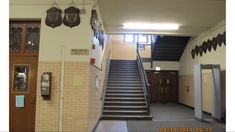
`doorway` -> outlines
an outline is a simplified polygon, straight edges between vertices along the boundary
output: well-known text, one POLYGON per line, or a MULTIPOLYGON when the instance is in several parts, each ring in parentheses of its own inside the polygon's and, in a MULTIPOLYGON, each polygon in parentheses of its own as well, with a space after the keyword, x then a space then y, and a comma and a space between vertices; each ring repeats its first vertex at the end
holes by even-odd
POLYGON ((172 102, 177 103, 178 101, 178 75, 177 71, 148 71, 146 72, 148 77, 149 82, 151 85, 150 89, 150 93, 151 97, 150 96, 151 103, 168 103, 172 102))
POLYGON ((9 47, 10 51, 9 52, 10 56, 9 61, 9 128, 10 132, 31 132, 35 131, 35 121, 36 99, 37 76, 38 66, 38 57, 39 45, 40 21, 10 21, 10 31, 9 38, 10 36, 9 47))

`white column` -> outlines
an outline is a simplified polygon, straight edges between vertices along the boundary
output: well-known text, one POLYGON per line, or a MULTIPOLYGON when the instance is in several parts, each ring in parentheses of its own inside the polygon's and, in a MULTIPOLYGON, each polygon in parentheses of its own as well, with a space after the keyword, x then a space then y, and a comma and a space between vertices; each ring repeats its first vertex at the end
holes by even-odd
POLYGON ((218 119, 220 120, 221 118, 221 85, 220 81, 221 83, 220 76, 220 66, 218 65, 213 65, 212 72, 213 75, 212 78, 213 76, 212 80, 213 78, 212 85, 212 104, 213 102, 212 116, 213 118, 218 119))
POLYGON ((194 66, 194 101, 195 105, 194 103, 195 108, 194 113, 195 118, 197 118, 201 120, 202 120, 202 75, 201 64, 198 64, 194 66))

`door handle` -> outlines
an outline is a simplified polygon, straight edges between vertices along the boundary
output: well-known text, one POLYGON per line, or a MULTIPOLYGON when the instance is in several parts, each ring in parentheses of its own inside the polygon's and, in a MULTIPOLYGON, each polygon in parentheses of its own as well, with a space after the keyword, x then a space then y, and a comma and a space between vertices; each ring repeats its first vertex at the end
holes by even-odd
POLYGON ((166 87, 166 94, 168 90, 168 87, 166 87))
POLYGON ((167 79, 167 83, 169 86, 169 79, 167 79))
POLYGON ((162 95, 164 91, 163 90, 163 86, 162 89, 162 95))

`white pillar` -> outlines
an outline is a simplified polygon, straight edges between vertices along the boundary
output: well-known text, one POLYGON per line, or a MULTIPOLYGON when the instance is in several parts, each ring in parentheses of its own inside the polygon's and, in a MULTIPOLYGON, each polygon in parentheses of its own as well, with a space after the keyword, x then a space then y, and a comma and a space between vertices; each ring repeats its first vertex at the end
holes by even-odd
POLYGON ((195 105, 194 115, 196 118, 202 120, 202 75, 201 64, 197 64, 199 65, 195 65, 194 68, 194 101, 195 99, 194 103, 195 101, 194 107, 195 105))
POLYGON ((221 85, 220 80, 221 82, 220 77, 220 66, 218 65, 214 65, 212 69, 213 78, 212 85, 213 89, 212 87, 212 102, 213 100, 212 105, 213 103, 212 116, 213 118, 218 119, 220 120, 221 118, 221 85))

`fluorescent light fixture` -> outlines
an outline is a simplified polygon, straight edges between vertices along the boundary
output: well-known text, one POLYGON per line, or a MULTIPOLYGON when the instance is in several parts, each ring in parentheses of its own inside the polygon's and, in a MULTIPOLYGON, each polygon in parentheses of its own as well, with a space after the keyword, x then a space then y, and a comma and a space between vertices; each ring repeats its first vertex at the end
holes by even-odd
POLYGON ((159 67, 155 67, 156 72, 157 71, 160 71, 162 69, 159 67))
POLYGON ((123 28, 128 29, 142 29, 157 30, 177 30, 179 29, 179 25, 178 24, 170 23, 154 23, 156 24, 152 23, 125 23, 123 26, 123 28))

